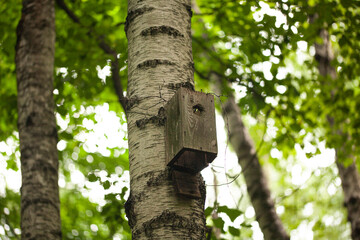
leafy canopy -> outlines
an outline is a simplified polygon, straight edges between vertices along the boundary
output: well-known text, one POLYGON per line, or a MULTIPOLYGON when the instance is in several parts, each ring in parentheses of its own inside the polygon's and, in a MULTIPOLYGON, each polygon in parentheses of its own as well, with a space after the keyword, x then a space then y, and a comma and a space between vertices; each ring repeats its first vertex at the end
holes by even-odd
MULTIPOLYGON (((260 154, 267 167, 271 168, 279 176, 271 188, 280 196, 287 188, 294 192, 277 203, 285 209, 282 219, 288 230, 296 229, 305 221, 313 223, 312 229, 316 237, 343 237, 346 220, 341 205, 342 197, 338 194, 333 197, 327 193, 322 184, 336 184, 336 175, 331 168, 322 170, 317 176, 313 176, 299 194, 284 170, 294 163, 296 145, 305 148, 304 142, 308 142, 316 148, 306 153, 308 157, 321 153, 317 144, 325 140, 329 147, 340 147, 345 142, 344 151, 358 157, 359 136, 360 80, 358 75, 360 58, 359 33, 360 26, 359 2, 340 0, 261 1, 198 0, 193 17, 193 49, 197 88, 209 91, 209 74, 216 71, 224 80, 223 98, 235 88, 241 112, 255 119, 258 125, 265 124, 275 130, 274 134, 267 133, 268 137, 260 154), (336 58, 331 62, 337 72, 337 77, 334 81, 328 76, 320 76, 317 67, 314 45, 323 43, 318 33, 322 29, 327 29, 336 58), (330 208, 333 216, 339 216, 340 222, 330 228, 322 218, 329 213, 330 208), (299 213, 308 200, 316 211, 310 216, 299 213), (282 158, 272 157, 270 153, 274 148, 282 152, 282 158), (334 119, 334 125, 330 127, 326 117, 331 114, 334 119), (342 130, 346 135, 333 135, 333 128, 342 130), (323 198, 318 198, 317 188, 324 190, 323 198), (309 17, 317 15, 316 21, 309 23, 309 17)), ((126 15, 126 1, 68 1, 56 0, 56 16, 55 97, 59 136, 60 178, 64 180, 61 192, 61 209, 63 233, 66 239, 107 239, 115 237, 130 239, 130 230, 127 224, 123 208, 127 193, 126 184, 116 184, 128 171, 128 156, 126 146, 123 142, 106 146, 91 144, 86 138, 95 133, 95 126, 100 125, 102 121, 98 110, 105 107, 120 124, 115 127, 125 141, 126 120, 121 103, 127 80, 127 42, 124 30, 126 15), (92 201, 86 194, 91 182, 100 185, 106 194, 102 202, 92 201), (75 170, 84 177, 86 184, 72 184, 75 170), (99 77, 102 72, 109 73, 105 76, 99 77)), ((0 3, 0 139, 5 145, 11 138, 17 141, 16 78, 14 61, 16 37, 16 26, 21 14, 21 0, 0 3)), ((237 228, 234 224, 242 216, 250 201, 244 200, 240 206, 241 210, 216 204, 206 210, 210 223, 229 236, 251 236, 251 219, 243 221, 237 228), (229 226, 222 217, 214 219, 210 216, 214 211, 227 216, 233 224, 229 226)), ((19 193, 8 189, 0 199, 0 221, 7 236, 12 237, 19 233, 10 229, 19 229, 19 193)), ((8 167, 17 171, 19 167, 19 150, 17 145, 11 154, 1 150, 8 167)), ((263 141, 256 125, 249 128, 256 143, 263 141)), ((97 140, 104 142, 109 136, 104 135, 97 140)))

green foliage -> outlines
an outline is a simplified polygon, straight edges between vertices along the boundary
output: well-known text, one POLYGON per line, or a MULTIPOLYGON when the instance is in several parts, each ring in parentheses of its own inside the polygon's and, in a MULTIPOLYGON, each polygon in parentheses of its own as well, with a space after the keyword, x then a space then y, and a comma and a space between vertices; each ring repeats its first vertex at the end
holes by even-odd
POLYGON ((15 64, 15 54, 16 32, 16 27, 20 18, 21 6, 21 1, 17 0, 9 4, 0 3, 0 69, 0 117, 0 141, 4 140, 16 130, 17 106, 16 91, 17 91, 16 87, 15 64))
POLYGON ((113 234, 119 231, 119 226, 121 226, 121 230, 123 237, 123 239, 131 239, 131 231, 129 226, 125 217, 125 210, 124 205, 126 200, 124 197, 128 189, 125 186, 120 194, 108 194, 104 197, 107 201, 106 205, 103 208, 101 213, 105 218, 105 222, 109 228, 110 233, 113 234))
MULTIPOLYGON (((295 165, 296 147, 305 148, 306 141, 317 149, 306 152, 308 159, 321 153, 316 145, 325 140, 328 147, 343 149, 338 155, 346 165, 350 162, 349 154, 356 157, 360 156, 359 142, 360 138, 360 91, 359 66, 360 50, 359 34, 360 24, 359 2, 353 1, 335 0, 289 1, 229 1, 197 0, 200 12, 195 9, 192 21, 196 87, 210 92, 210 72, 216 72, 224 79, 221 99, 224 100, 229 93, 242 93, 237 103, 243 113, 258 123, 250 126, 250 132, 255 142, 263 165, 271 167, 278 177, 270 185, 276 196, 283 195, 286 188, 293 192, 276 202, 285 209, 281 217, 288 230, 294 230, 305 222, 311 223, 315 239, 338 237, 340 239, 347 237, 346 219, 341 204, 342 198, 338 193, 330 196, 323 186, 333 184, 336 173, 326 168, 317 176, 312 176, 301 192, 292 184, 288 169, 295 165), (320 29, 327 29, 335 52, 335 57, 332 63, 337 71, 337 81, 319 74, 313 45, 324 41, 318 36, 320 29), (305 202, 311 203, 315 212, 310 216, 301 213, 305 202), (336 225, 327 224, 323 217, 328 215, 332 215, 340 219, 336 225), (274 148, 282 153, 282 158, 273 157, 270 153, 274 148), (309 17, 318 14, 316 21, 309 23, 309 17), (331 114, 334 124, 330 127, 328 119, 331 114), (334 134, 334 129, 341 129, 343 134, 334 134)), ((130 239, 130 230, 125 218, 124 205, 127 188, 122 185, 120 191, 113 191, 114 187, 128 169, 128 150, 119 143, 106 148, 108 154, 104 154, 97 146, 89 147, 82 136, 93 133, 93 129, 86 127, 86 122, 98 123, 94 109, 106 103, 109 111, 114 111, 121 124, 126 124, 124 112, 118 101, 111 75, 101 80, 98 75, 99 69, 111 68, 111 61, 118 61, 121 86, 126 92, 127 68, 127 43, 124 28, 127 11, 126 1, 64 1, 76 17, 76 22, 68 16, 64 10, 57 5, 56 12, 56 42, 54 96, 58 121, 59 138, 65 146, 59 153, 60 176, 66 181, 61 191, 61 214, 64 239, 108 239, 120 235, 122 239, 130 239), (106 193, 102 204, 90 201, 86 193, 89 184, 98 184, 106 193), (85 179, 84 186, 72 182, 72 174, 76 169, 85 179), (101 48, 105 44, 111 49, 110 53, 101 48)), ((17 0, 0 4, 0 142, 13 137, 16 141, 16 122, 17 114, 15 60, 16 27, 21 15, 21 1, 17 0)), ((233 227, 239 216, 245 216, 241 210, 216 205, 205 210, 209 224, 229 238, 251 238, 252 231, 247 220, 242 221, 239 227, 233 227), (219 214, 216 219, 212 217, 213 213, 219 214)), ((0 199, 0 223, 19 228, 19 194, 6 189, 6 197, 0 199), (4 214, 5 205, 11 214, 4 214)), ((18 148, 10 154, 2 152, 7 162, 7 168, 17 170, 18 148)), ((6 230, 6 235, 11 237, 12 233, 6 230)))
POLYGON ((20 231, 20 196, 18 193, 14 192, 9 189, 5 188, 5 196, 7 197, 0 196, 0 227, 2 227, 5 232, 5 236, 9 237, 9 239, 18 239, 20 231))
POLYGON ((129 235, 130 230, 124 217, 124 194, 126 191, 126 187, 121 194, 112 194, 106 195, 106 199, 107 203, 102 207, 95 203, 93 203, 83 196, 83 194, 77 190, 62 190, 60 195, 61 197, 61 214, 63 239, 112 239, 115 234, 120 231, 123 233, 122 239, 131 239, 129 235))
POLYGON ((228 215, 229 217, 232 222, 235 221, 236 218, 242 214, 243 214, 243 212, 237 209, 231 209, 226 206, 220 206, 217 208, 217 212, 219 213, 222 212, 228 215))
MULTIPOLYGON (((357 109, 359 86, 359 77, 353 72, 358 72, 359 48, 357 38, 359 31, 359 4, 352 1, 288 1, 284 2, 274 1, 239 1, 241 2, 221 1, 198 1, 201 11, 193 18, 194 34, 194 55, 197 80, 207 85, 210 71, 214 71, 221 75, 224 80, 244 93, 239 100, 239 106, 243 114, 249 114, 259 122, 267 124, 266 135, 259 133, 259 127, 255 126, 251 132, 257 147, 265 135, 265 143, 258 153, 264 162, 269 161, 277 170, 286 172, 288 163, 283 163, 284 159, 293 158, 297 153, 295 146, 305 147, 305 142, 309 142, 316 149, 306 152, 306 157, 312 157, 320 154, 318 143, 325 140, 328 147, 343 149, 336 155, 344 165, 352 163, 349 154, 357 159, 359 155, 358 149, 354 148, 360 139, 357 126, 359 117, 357 109), (318 63, 314 54, 314 44, 321 44, 323 40, 319 36, 320 29, 325 29, 329 32, 331 42, 335 51, 335 58, 332 64, 337 71, 337 80, 333 80, 328 76, 321 76, 317 70, 318 63), (269 153, 272 148, 280 149, 282 155, 282 159, 272 158, 269 153), (317 14, 316 20, 310 23, 308 19, 317 14), (334 129, 341 129, 342 134, 334 133, 334 129), (334 125, 329 124, 329 116, 333 118, 334 125), (307 136, 311 136, 310 141, 307 136)), ((289 212, 300 221, 285 219, 285 225, 295 221, 297 225, 289 225, 289 229, 296 229, 305 218, 298 218, 300 209, 304 207, 303 202, 309 195, 305 195, 294 212, 289 211, 294 205, 293 201, 286 205, 285 212, 289 212)), ((317 224, 313 229, 316 236, 341 236, 342 227, 332 229, 331 235, 323 224, 317 224)), ((279 179, 282 189, 291 179, 284 177, 279 179)), ((225 86, 223 95, 234 91, 225 86)), ((320 201, 326 201, 327 196, 320 201)), ((318 208, 323 209, 319 203, 318 208)), ((342 221, 339 226, 346 223, 342 221)), ((329 172, 329 176, 334 176, 329 172)))
MULTIPOLYGON (((219 229, 222 234, 230 234, 231 238, 238 237, 242 237, 241 232, 241 230, 232 226, 227 226, 227 228, 226 232, 225 229, 225 218, 221 217, 221 214, 225 214, 229 218, 231 223, 233 224, 238 217, 243 216, 245 216, 243 212, 236 208, 230 208, 227 206, 220 206, 215 202, 213 207, 207 207, 205 210, 205 215, 208 221, 208 226, 210 226, 212 230, 212 232, 208 234, 210 235, 211 239, 217 239, 216 236, 215 232, 219 229)), ((248 228, 251 226, 244 222, 240 224, 241 228, 248 228)), ((227 220, 227 225, 230 223, 227 220)))
MULTIPOLYGON (((220 1, 216 3, 205 1, 198 1, 201 11, 200 15, 195 17, 193 22, 194 30, 194 55, 198 78, 207 79, 209 71, 215 71, 222 75, 227 81, 245 88, 246 95, 240 99, 239 106, 245 114, 250 114, 255 117, 262 113, 267 114, 270 110, 270 117, 276 121, 275 127, 279 129, 275 142, 283 151, 287 149, 292 150, 296 142, 301 143, 303 138, 299 132, 303 129, 307 132, 313 132, 314 128, 322 128, 321 134, 316 137, 322 140, 326 138, 329 147, 345 147, 345 152, 351 151, 351 146, 358 145, 359 134, 357 126, 359 117, 356 110, 358 95, 357 87, 359 79, 353 71, 358 71, 358 58, 360 54, 355 53, 359 48, 357 38, 359 32, 357 27, 360 22, 358 3, 353 2, 325 1, 289 1, 281 4, 277 1, 256 2, 248 1, 237 3, 229 1, 220 1), (337 68, 339 81, 332 81, 326 77, 319 76, 316 59, 308 52, 315 43, 322 43, 318 35, 319 31, 324 28, 328 29, 337 57, 332 64, 337 68), (345 140, 333 134, 333 127, 343 130, 343 136, 349 137, 345 140), (334 115, 335 126, 330 127, 326 117, 330 114, 334 115), (318 18, 310 24, 308 19, 316 13, 318 18), (289 67, 293 69, 292 73, 288 72, 289 67)), ((354 152, 355 157, 360 154, 354 152)))
MULTIPOLYGON (((126 2, 116 3, 109 1, 92 2, 65 1, 68 6, 81 20, 80 24, 73 22, 62 9, 56 8, 56 38, 55 75, 54 87, 57 91, 54 95, 58 117, 67 122, 65 130, 59 125, 59 140, 65 141, 66 148, 59 152, 60 166, 60 174, 68 184, 61 191, 61 214, 64 239, 109 239, 121 233, 121 239, 130 239, 130 230, 124 217, 124 196, 126 188, 119 194, 113 192, 114 197, 106 196, 106 204, 102 208, 98 202, 92 202, 85 196, 81 186, 72 184, 71 170, 76 169, 96 184, 101 185, 107 192, 117 183, 113 180, 103 179, 98 176, 100 171, 106 171, 108 177, 116 174, 118 178, 128 169, 128 151, 119 146, 108 148, 109 154, 105 157, 97 151, 85 149, 83 140, 79 140, 79 136, 93 131, 84 127, 84 121, 92 121, 97 124, 94 113, 85 114, 78 112, 89 106, 93 108, 108 103, 110 110, 116 110, 122 124, 126 121, 113 87, 112 79, 108 77, 104 81, 98 77, 98 69, 109 65, 114 58, 99 47, 99 40, 103 40, 119 54, 120 76, 123 80, 122 85, 126 90, 125 77, 127 73, 125 60, 127 59, 126 44, 126 38, 123 27, 126 15, 126 2), (91 228, 92 223, 97 226, 91 228), (121 169, 120 173, 117 168, 121 169)), ((0 55, 0 116, 0 141, 4 141, 16 131, 16 121, 17 115, 15 61, 16 26, 20 18, 21 12, 21 1, 15 1, 0 5, 0 55)), ((19 196, 16 192, 17 200, 7 190, 6 198, 2 199, 1 206, 9 206, 11 214, 7 219, 14 228, 18 228, 20 211, 19 196), (14 205, 18 209, 10 209, 14 205)), ((10 155, 6 155, 8 168, 17 170, 15 151, 10 155)), ((4 226, 4 215, 1 215, 1 225, 4 226)), ((11 237, 11 233, 6 232, 7 236, 11 237)))

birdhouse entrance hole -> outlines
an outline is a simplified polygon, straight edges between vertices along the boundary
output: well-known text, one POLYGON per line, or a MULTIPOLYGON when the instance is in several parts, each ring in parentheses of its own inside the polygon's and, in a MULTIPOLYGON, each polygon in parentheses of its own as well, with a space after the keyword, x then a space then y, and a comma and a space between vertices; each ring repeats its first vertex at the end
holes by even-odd
POLYGON ((198 104, 194 106, 193 107, 193 113, 194 113, 200 116, 203 111, 204 111, 204 107, 202 105, 198 104))

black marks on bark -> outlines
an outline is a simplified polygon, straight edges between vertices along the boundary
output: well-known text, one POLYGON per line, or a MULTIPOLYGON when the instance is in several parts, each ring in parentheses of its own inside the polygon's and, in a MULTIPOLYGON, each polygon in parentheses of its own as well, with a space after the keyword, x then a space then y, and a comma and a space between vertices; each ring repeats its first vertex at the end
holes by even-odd
POLYGON ((57 141, 58 139, 58 132, 56 127, 54 127, 52 128, 52 132, 50 136, 50 137, 54 137, 57 141))
POLYGON ((357 203, 360 202, 360 197, 355 195, 353 195, 346 201, 344 201, 344 207, 347 207, 351 205, 354 206, 356 206, 357 203))
MULTIPOLYGON (((18 79, 17 85, 19 89, 19 91, 24 91, 24 89, 29 89, 31 88, 39 90, 37 91, 42 91, 48 89, 49 87, 49 83, 44 83, 42 79, 37 76, 37 72, 35 71, 31 72, 27 72, 26 75, 21 78, 18 79)), ((34 100, 32 101, 36 102, 38 101, 34 100)))
POLYGON ((165 123, 166 117, 166 113, 164 108, 162 106, 160 109, 159 107, 158 113, 158 117, 162 120, 161 125, 164 125, 165 123))
POLYGON ((157 116, 153 116, 149 118, 144 118, 136 121, 136 126, 141 129, 144 129, 146 125, 146 124, 151 123, 156 125, 157 126, 164 126, 165 124, 166 118, 165 109, 162 107, 161 107, 158 112, 158 114, 157 116))
POLYGON ((182 5, 185 7, 186 11, 187 12, 189 17, 188 20, 187 34, 190 39, 192 38, 191 31, 191 21, 193 14, 192 10, 191 5, 185 4, 182 5))
POLYGON ((33 231, 29 232, 29 231, 24 234, 25 235, 25 239, 33 240, 40 239, 63 239, 61 230, 59 231, 54 230, 50 230, 47 232, 35 232, 33 231))
POLYGON ((189 89, 193 91, 195 90, 194 85, 189 81, 190 82, 185 82, 177 83, 175 84, 171 83, 167 85, 167 88, 173 90, 177 90, 182 87, 189 89))
POLYGON ((19 129, 25 127, 27 132, 31 134, 33 138, 36 137, 53 137, 57 139, 58 135, 56 126, 50 126, 43 120, 49 115, 41 114, 36 112, 32 112, 27 115, 25 122, 25 125, 21 125, 19 122, 18 125, 19 129))
POLYGON ((34 119, 36 115, 37 114, 33 112, 31 113, 30 113, 26 119, 25 127, 26 125, 26 127, 30 127, 34 125, 34 119))
POLYGON ((195 70, 195 66, 194 61, 193 63, 192 61, 188 63, 187 67, 188 67, 192 70, 194 71, 195 70))
POLYGON ((183 4, 187 12, 190 17, 191 19, 193 14, 192 10, 191 5, 185 4, 183 4))
POLYGON ((124 207, 125 209, 126 216, 128 219, 128 223, 131 228, 133 228, 135 226, 136 222, 136 215, 134 211, 134 198, 130 191, 130 193, 129 197, 125 203, 124 207))
POLYGON ((197 232, 198 230, 198 223, 197 223, 192 219, 188 219, 190 218, 183 217, 174 212, 168 210, 164 210, 161 214, 142 224, 141 228, 133 232, 133 236, 137 238, 138 237, 139 237, 141 233, 144 233, 147 238, 153 238, 153 232, 162 227, 169 227, 175 229, 184 229, 188 230, 189 234, 189 238, 186 239, 192 239, 191 237, 193 232, 197 232))
POLYGON ((171 180, 171 171, 169 167, 168 167, 163 171, 162 171, 157 175, 155 176, 154 174, 150 176, 150 178, 147 182, 147 186, 149 187, 154 186, 158 186, 164 183, 168 180, 171 180))
POLYGON ((142 7, 144 8, 140 8, 133 11, 128 12, 128 15, 126 19, 125 26, 125 32, 126 34, 130 23, 137 17, 147 12, 154 10, 154 8, 152 7, 142 7))
MULTIPOLYGON (((21 203, 22 207, 21 208, 21 214, 23 214, 26 209, 31 206, 39 204, 39 205, 49 205, 55 208, 57 211, 58 212, 60 211, 59 207, 60 206, 47 198, 33 198, 31 199, 23 199, 21 203)), ((38 206, 40 207, 42 206, 38 206)))
POLYGON ((143 36, 154 36, 160 34, 166 34, 170 36, 177 37, 184 37, 184 35, 178 30, 172 27, 163 25, 161 26, 156 26, 150 27, 142 31, 141 34, 143 36))
POLYGON ((144 69, 150 68, 154 68, 158 66, 159 65, 167 65, 171 66, 176 64, 175 63, 168 60, 157 59, 153 59, 151 60, 147 60, 137 65, 137 68, 141 69, 142 68, 146 68, 144 69))
POLYGON ((205 182, 202 177, 200 173, 198 176, 199 185, 199 189, 201 196, 201 200, 203 201, 203 205, 205 203, 206 195, 206 187, 205 182))
POLYGON ((24 27, 23 28, 24 22, 24 13, 22 13, 21 18, 17 26, 16 31, 17 38, 15 48, 16 52, 19 48, 19 46, 21 39, 24 27))
POLYGON ((51 231, 50 233, 54 236, 60 238, 58 239, 62 239, 62 232, 60 231, 51 231))
POLYGON ((140 175, 135 178, 134 177, 134 181, 138 181, 139 179, 144 177, 145 178, 155 178, 153 177, 157 174, 163 174, 161 173, 165 170, 158 171, 160 170, 155 170, 157 171, 152 171, 146 172, 141 175, 140 175))
POLYGON ((185 218, 178 215, 174 212, 168 211, 170 210, 165 210, 158 216, 148 221, 143 224, 143 229, 145 230, 145 234, 147 237, 151 237, 152 233, 153 230, 163 225, 165 225, 169 223, 173 223, 175 225, 174 223, 176 222, 181 223, 186 222, 186 219, 185 218))
POLYGON ((50 126, 46 124, 41 125, 39 122, 35 122, 34 118, 28 117, 25 122, 25 125, 18 123, 18 128, 25 131, 29 134, 30 134, 34 141, 36 141, 35 137, 36 138, 40 139, 46 137, 53 138, 56 140, 58 139, 58 135, 57 128, 54 126, 50 126))
MULTIPOLYGON (((22 164, 24 167, 28 168, 30 172, 35 172, 39 175, 46 177, 47 181, 51 181, 50 180, 53 176, 57 174, 58 168, 50 163, 46 161, 41 159, 37 159, 35 162, 29 161, 23 161, 22 164)), ((32 159, 31 158, 32 156, 36 154, 45 154, 49 155, 49 152, 44 152, 38 151, 40 150, 35 151, 32 149, 21 149, 23 150, 23 154, 21 156, 22 160, 32 159)))
POLYGON ((126 108, 126 110, 130 110, 133 106, 140 103, 140 99, 138 98, 139 97, 135 95, 134 97, 130 98, 125 97, 124 100, 126 108))
POLYGON ((126 201, 124 206, 125 210, 126 216, 128 219, 128 223, 131 228, 133 228, 136 224, 137 220, 137 216, 135 210, 135 203, 142 200, 143 196, 143 194, 135 195, 134 196, 130 190, 130 194, 128 200, 126 201))

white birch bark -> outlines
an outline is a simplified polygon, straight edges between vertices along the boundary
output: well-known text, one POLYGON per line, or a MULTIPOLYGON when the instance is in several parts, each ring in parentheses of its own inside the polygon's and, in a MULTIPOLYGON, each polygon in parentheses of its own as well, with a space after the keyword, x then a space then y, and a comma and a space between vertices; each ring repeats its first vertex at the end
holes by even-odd
POLYGON ((127 105, 130 172, 130 183, 131 193, 126 205, 126 211, 132 231, 133 239, 205 239, 204 201, 205 197, 205 188, 202 183, 202 199, 195 200, 177 195, 165 163, 164 113, 163 108, 166 103, 174 94, 180 85, 193 87, 193 66, 191 36, 191 9, 190 0, 128 0, 128 15, 125 29, 128 39, 128 107, 127 105))

